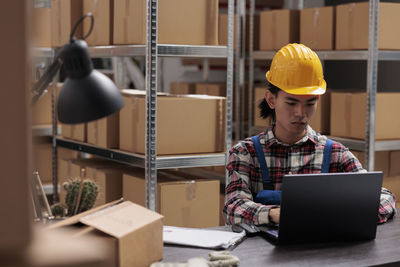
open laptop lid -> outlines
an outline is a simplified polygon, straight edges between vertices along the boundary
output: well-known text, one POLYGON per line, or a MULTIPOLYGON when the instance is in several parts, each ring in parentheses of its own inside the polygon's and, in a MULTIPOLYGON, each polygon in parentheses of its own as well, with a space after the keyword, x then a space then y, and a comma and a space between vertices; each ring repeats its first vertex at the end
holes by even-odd
POLYGON ((286 175, 283 178, 278 244, 299 242, 318 241, 363 240, 374 239, 376 235, 377 220, 382 182, 383 176, 382 172, 367 172, 365 173, 332 173, 320 174, 286 175))

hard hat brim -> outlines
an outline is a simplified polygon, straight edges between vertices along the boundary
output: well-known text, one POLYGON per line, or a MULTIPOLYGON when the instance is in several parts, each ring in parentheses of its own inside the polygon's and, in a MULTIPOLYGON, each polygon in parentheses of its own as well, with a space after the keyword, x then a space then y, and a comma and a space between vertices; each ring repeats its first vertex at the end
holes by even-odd
POLYGON ((325 86, 317 86, 305 87, 289 89, 281 89, 287 93, 295 95, 321 95, 325 94, 326 90, 326 83, 325 86))
POLYGON ((325 80, 322 80, 318 86, 294 87, 296 88, 284 88, 284 87, 277 84, 274 84, 270 79, 269 75, 269 71, 266 73, 266 77, 269 82, 280 89, 290 94, 297 95, 321 95, 325 94, 326 90, 326 84, 325 80))

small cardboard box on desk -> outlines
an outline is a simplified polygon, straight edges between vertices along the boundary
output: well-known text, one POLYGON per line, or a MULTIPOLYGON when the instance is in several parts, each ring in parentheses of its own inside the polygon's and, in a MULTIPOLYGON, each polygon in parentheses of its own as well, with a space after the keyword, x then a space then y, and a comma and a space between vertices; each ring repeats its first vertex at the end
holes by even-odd
MULTIPOLYGON (((200 228, 211 227, 219 226, 219 201, 220 181, 213 179, 205 179, 189 178, 182 176, 178 176, 170 173, 158 172, 157 183, 157 211, 164 216, 164 225, 200 228)), ((123 176, 123 199, 145 206, 145 177, 143 168, 135 171, 125 172, 123 176)))
POLYGON ((49 228, 72 227, 78 229, 77 235, 87 235, 96 236, 103 239, 107 243, 113 258, 113 266, 125 267, 148 266, 152 263, 161 260, 163 256, 163 240, 162 236, 163 228, 162 220, 163 216, 133 203, 129 201, 122 202, 116 201, 79 214, 49 226, 49 228), (84 226, 77 226, 82 223, 84 226))

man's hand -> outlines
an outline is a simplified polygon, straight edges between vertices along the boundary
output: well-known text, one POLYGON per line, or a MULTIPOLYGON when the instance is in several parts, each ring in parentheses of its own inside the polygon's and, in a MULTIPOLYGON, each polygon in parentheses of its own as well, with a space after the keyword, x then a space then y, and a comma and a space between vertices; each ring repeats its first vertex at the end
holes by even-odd
POLYGON ((274 223, 278 224, 279 223, 280 213, 280 207, 275 207, 277 208, 271 208, 269 212, 269 220, 274 223))

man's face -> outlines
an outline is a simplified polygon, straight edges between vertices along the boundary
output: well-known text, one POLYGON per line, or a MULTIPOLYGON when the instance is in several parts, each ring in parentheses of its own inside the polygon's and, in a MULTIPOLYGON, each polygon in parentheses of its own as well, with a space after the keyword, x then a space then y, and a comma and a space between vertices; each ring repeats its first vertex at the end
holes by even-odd
POLYGON ((266 97, 270 107, 275 109, 276 121, 276 126, 285 131, 290 135, 299 135, 303 134, 307 125, 310 121, 317 108, 317 104, 318 96, 312 95, 294 95, 287 93, 283 90, 279 90, 277 97, 267 90, 266 97))

